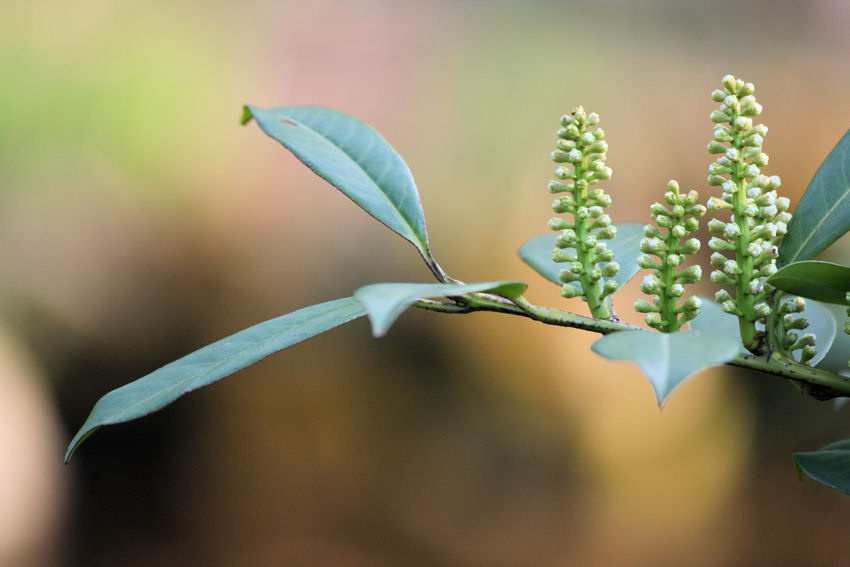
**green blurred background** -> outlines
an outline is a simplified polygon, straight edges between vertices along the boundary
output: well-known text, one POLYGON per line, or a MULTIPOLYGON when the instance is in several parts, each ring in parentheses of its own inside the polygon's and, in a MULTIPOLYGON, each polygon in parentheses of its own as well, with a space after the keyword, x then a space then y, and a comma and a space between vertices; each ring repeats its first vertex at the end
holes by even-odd
MULTIPOLYGON (((420 187, 434 253, 450 274, 467 281, 509 278, 529 281, 532 302, 584 309, 523 265, 514 252, 526 238, 545 231, 552 197, 546 191, 558 118, 575 103, 600 113, 610 146, 612 215, 617 222, 642 221, 670 177, 707 195, 710 94, 727 72, 755 83, 770 133, 764 146, 788 196, 796 203, 817 167, 850 124, 850 5, 844 0, 734 2, 626 1, 304 2, 4 1, 0 12, 0 566, 294 566, 833 565, 849 563, 850 498, 797 477, 790 455, 848 435, 846 414, 799 395, 790 384, 748 373, 713 368, 679 390, 662 412, 636 368, 599 359, 587 350, 595 336, 489 314, 455 317, 423 312, 407 312, 385 339, 373 340, 362 320, 294 348, 138 422, 101 430, 85 443, 69 468, 60 465, 64 446, 100 395, 200 346, 259 321, 351 292, 374 281, 427 281, 429 275, 413 248, 358 210, 257 129, 238 125, 241 105, 321 104, 351 113, 374 125, 408 161, 420 187)), ((637 322, 627 311, 639 292, 634 281, 621 292, 620 315, 637 322)))

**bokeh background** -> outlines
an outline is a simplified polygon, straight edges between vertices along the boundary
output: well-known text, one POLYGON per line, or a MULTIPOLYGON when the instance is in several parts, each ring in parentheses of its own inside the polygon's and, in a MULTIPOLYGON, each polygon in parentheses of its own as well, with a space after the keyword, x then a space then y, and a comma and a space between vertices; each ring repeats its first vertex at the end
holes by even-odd
MULTIPOLYGON (((849 561, 850 498, 797 477, 790 452, 813 449, 850 434, 846 413, 799 395, 790 384, 741 371, 714 368, 691 381, 659 412, 648 384, 634 367, 599 359, 587 349, 596 336, 491 314, 458 317, 409 311, 383 340, 373 340, 363 319, 286 351, 143 420, 102 430, 85 443, 69 467, 61 465, 63 448, 99 396, 209 342, 260 321, 382 281, 427 281, 429 276, 412 247, 366 216, 256 128, 238 126, 241 105, 319 104, 346 111, 374 125, 408 161, 420 187, 434 253, 448 273, 466 281, 513 278, 529 281, 531 301, 583 310, 519 261, 515 251, 526 238, 545 231, 552 197, 546 191, 558 118, 575 103, 600 113, 610 146, 612 216, 619 222, 643 220, 671 177, 707 196, 710 93, 727 72, 754 82, 770 131, 765 147, 789 197, 796 203, 816 169, 850 124, 850 4, 843 0, 510 2, 506 1, 211 2, 5 0, 0 9, 0 566, 289 566, 838 565, 849 561)), ((620 293, 620 315, 636 323, 628 308, 639 293, 633 281, 620 293)))

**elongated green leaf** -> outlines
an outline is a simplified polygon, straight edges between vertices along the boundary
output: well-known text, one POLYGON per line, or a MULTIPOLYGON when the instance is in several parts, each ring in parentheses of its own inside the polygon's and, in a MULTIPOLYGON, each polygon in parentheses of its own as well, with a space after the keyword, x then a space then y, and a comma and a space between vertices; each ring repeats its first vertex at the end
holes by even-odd
POLYGON ((799 471, 803 472, 816 481, 850 495, 850 439, 845 439, 825 446, 815 452, 798 452, 793 455, 799 471))
MULTIPOLYGON (((603 241, 615 254, 615 260, 620 266, 620 271, 612 279, 618 282, 620 287, 628 281, 638 272, 639 268, 636 262, 640 253, 639 248, 643 233, 644 225, 639 223, 616 224, 617 232, 615 238, 609 241, 603 241)), ((545 278, 559 285, 564 285, 558 278, 560 272, 566 268, 566 264, 556 262, 551 258, 558 233, 546 233, 530 238, 519 250, 519 255, 527 264, 545 278)), ((581 282, 570 282, 576 288, 581 289, 581 282)))
POLYGON ((455 297, 470 293, 485 292, 510 298, 522 295, 527 287, 525 283, 513 281, 497 281, 465 284, 396 283, 383 283, 367 285, 356 290, 353 296, 361 302, 369 317, 372 326, 373 336, 378 337, 384 336, 398 316, 420 298, 455 297))
POLYGON ((850 289, 850 267, 832 263, 819 261, 802 261, 790 264, 783 267, 766 281, 772 285, 788 293, 828 303, 847 305, 846 294, 850 289))
MULTIPOLYGON (((809 321, 809 327, 803 330, 795 331, 799 334, 810 333, 814 334, 817 340, 815 356, 811 359, 810 364, 815 366, 826 357, 836 336, 837 330, 836 321, 828 306, 810 299, 806 304, 806 310, 800 314, 795 314, 793 318, 804 317, 809 321)), ((719 333, 734 338, 738 344, 739 352, 748 353, 741 340, 738 319, 733 315, 723 312, 719 304, 708 298, 701 298, 702 304, 699 315, 690 322, 691 329, 709 333, 719 333)), ((784 301, 792 301, 794 298, 786 297, 784 301)), ((799 351, 795 356, 799 362, 799 351)), ((763 326, 759 325, 759 330, 763 330, 763 326)))
POLYGON ((778 264, 782 266, 813 258, 847 232, 850 228, 850 130, 848 130, 818 169, 795 210, 779 250, 778 264))
POLYGON ((102 426, 129 421, 144 416, 162 408, 188 392, 210 384, 248 366, 269 355, 364 315, 365 311, 355 298, 344 298, 308 307, 256 325, 209 345, 107 394, 96 403, 90 415, 72 440, 65 455, 67 463, 76 449, 89 435, 102 426))
POLYGON ((734 358, 739 353, 739 344, 734 338, 725 334, 711 333, 700 331, 682 331, 674 333, 664 333, 634 330, 612 333, 597 340, 591 347, 595 352, 607 358, 617 360, 628 360, 637 364, 649 379, 655 393, 659 405, 663 405, 673 390, 690 376, 708 367, 725 363, 734 358))
POLYGON ((407 165, 386 140, 371 127, 358 119, 338 111, 325 108, 306 106, 283 107, 266 110, 246 105, 241 123, 246 123, 253 117, 266 134, 278 141, 313 171, 345 194, 375 218, 412 243, 429 263, 433 262, 428 249, 428 242, 424 216, 417 188, 407 165))

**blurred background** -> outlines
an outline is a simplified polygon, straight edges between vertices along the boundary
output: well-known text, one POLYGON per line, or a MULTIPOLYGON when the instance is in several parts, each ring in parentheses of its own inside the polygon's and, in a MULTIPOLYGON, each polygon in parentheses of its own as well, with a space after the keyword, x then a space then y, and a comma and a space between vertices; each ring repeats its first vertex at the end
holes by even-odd
MULTIPOLYGON (((707 196, 710 94, 727 72, 755 83, 770 133, 764 146, 788 196, 796 203, 818 166, 850 124, 850 4, 843 0, 712 2, 598 0, 582 2, 434 1, 190 2, 5 0, 0 9, 0 566, 306 566, 821 565, 848 563, 849 497, 797 477, 790 453, 816 448, 850 434, 846 413, 802 396, 788 383, 741 371, 711 369, 685 385, 659 412, 649 385, 632 365, 602 360, 587 349, 597 336, 487 313, 460 317, 408 311, 384 339, 373 340, 363 319, 288 350, 145 419, 101 430, 83 445, 69 467, 61 465, 65 445, 101 395, 195 349, 255 323, 311 304, 349 295, 359 286, 376 281, 428 281, 429 274, 414 250, 312 174, 253 124, 239 127, 241 105, 321 104, 353 114, 375 126, 407 160, 419 185, 435 255, 450 274, 467 282, 504 278, 528 280, 532 302, 585 311, 518 260, 517 247, 546 228, 552 198, 546 191, 559 116, 578 103, 601 115, 609 144, 614 221, 643 221, 671 177, 707 196)), ((617 296, 625 320, 639 291, 634 281, 617 296)))

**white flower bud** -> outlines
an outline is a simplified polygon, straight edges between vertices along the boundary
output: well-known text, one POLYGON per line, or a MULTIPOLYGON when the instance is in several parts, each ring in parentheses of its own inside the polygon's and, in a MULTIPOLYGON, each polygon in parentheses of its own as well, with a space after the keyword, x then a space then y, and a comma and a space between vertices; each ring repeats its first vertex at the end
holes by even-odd
POLYGON ((696 238, 691 238, 686 241, 680 246, 680 250, 686 254, 693 254, 699 251, 701 244, 700 240, 696 238))
POLYGON ((713 218, 709 220, 707 227, 710 232, 717 233, 725 231, 726 223, 718 218, 713 218))
POLYGON ((561 293, 562 297, 569 299, 581 295, 581 291, 574 286, 567 284, 562 286, 561 293))
POLYGON ((735 121, 734 126, 740 131, 744 131, 749 130, 753 127, 752 119, 746 116, 739 116, 735 121))
POLYGON ((740 267, 736 261, 732 259, 728 259, 724 264, 722 269, 727 275, 731 276, 735 276, 741 274, 742 272, 740 267))
POLYGON ((686 284, 690 284, 695 283, 701 279, 702 273, 701 267, 698 265, 693 265, 680 272, 676 277, 680 282, 686 284))
POLYGON ((660 282, 656 276, 652 275, 648 275, 643 278, 640 289, 644 293, 650 295, 654 295, 659 293, 660 289, 660 282))
POLYGON ((644 269, 658 269, 662 267, 649 256, 644 254, 637 258, 637 262, 638 266, 644 269))
POLYGON ((723 232, 724 236, 727 240, 737 239, 742 235, 741 230, 737 224, 731 222, 726 224, 723 232))
POLYGON ((727 260, 726 256, 718 252, 714 252, 710 257, 710 264, 715 267, 722 268, 727 260))
POLYGON ((602 274, 606 277, 612 277, 616 275, 619 271, 620 267, 617 262, 610 262, 602 268, 602 274))

